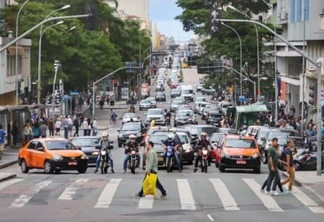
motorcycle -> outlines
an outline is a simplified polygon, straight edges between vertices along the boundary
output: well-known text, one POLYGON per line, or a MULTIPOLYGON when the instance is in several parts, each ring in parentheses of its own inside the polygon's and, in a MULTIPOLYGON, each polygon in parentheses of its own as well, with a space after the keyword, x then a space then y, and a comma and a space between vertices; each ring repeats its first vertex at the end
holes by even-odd
POLYGON ((205 148, 204 147, 201 151, 200 156, 201 154, 201 161, 200 166, 201 170, 203 173, 207 173, 208 165, 208 153, 209 153, 207 149, 205 148))
POLYGON ((317 158, 316 153, 311 152, 307 149, 300 149, 296 154, 294 157, 294 164, 296 171, 305 170, 316 170, 317 158))
POLYGON ((128 168, 130 169, 132 174, 135 174, 135 171, 137 164, 138 159, 137 158, 135 149, 131 149, 130 153, 131 157, 128 164, 128 168))
POLYGON ((168 115, 166 118, 166 124, 168 127, 171 123, 170 118, 168 115))
POLYGON ((109 155, 110 157, 111 149, 113 149, 113 146, 109 146, 107 149, 101 149, 99 153, 100 157, 99 156, 100 160, 99 166, 101 171, 101 174, 107 174, 108 170, 108 169, 110 166, 110 161, 108 159, 109 155))
POLYGON ((166 153, 166 165, 168 174, 170 172, 172 172, 173 166, 173 161, 174 153, 175 151, 174 146, 167 146, 166 153))

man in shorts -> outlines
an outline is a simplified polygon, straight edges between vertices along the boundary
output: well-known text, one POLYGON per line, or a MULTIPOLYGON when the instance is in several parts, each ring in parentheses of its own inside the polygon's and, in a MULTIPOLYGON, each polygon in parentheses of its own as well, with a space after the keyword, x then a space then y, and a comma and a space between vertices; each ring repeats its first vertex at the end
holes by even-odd
POLYGON ((2 159, 2 155, 4 150, 5 145, 5 141, 7 134, 5 130, 3 130, 3 127, 1 123, 0 125, 0 160, 2 159))

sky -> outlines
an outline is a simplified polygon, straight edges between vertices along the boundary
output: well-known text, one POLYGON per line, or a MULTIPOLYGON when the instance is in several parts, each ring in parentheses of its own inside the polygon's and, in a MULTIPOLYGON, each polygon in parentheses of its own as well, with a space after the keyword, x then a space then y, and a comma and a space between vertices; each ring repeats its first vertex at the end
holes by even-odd
POLYGON ((178 15, 182 13, 182 9, 177 7, 176 2, 178 0, 149 0, 150 2, 150 19, 155 22, 156 22, 159 32, 168 36, 169 37, 173 36, 176 42, 178 43, 178 42, 182 43, 189 40, 195 35, 191 32, 187 32, 183 31, 183 27, 181 22, 178 20, 174 20, 174 18, 178 15))

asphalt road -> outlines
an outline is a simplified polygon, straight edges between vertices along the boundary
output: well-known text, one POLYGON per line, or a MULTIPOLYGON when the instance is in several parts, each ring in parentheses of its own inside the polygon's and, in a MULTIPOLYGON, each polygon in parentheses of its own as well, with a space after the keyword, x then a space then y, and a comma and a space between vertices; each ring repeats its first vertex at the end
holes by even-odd
MULTIPOLYGON (((13 172, 17 174, 17 178, 0 183, 0 221, 46 222, 69 221, 142 221, 204 221, 265 221, 323 221, 324 211, 324 203, 307 189, 295 187, 295 193, 283 196, 268 196, 260 192, 260 187, 267 176, 267 168, 263 165, 261 174, 256 174, 246 171, 236 171, 221 173, 212 164, 207 174, 193 173, 193 166, 184 166, 183 173, 166 173, 164 169, 159 171, 159 177, 168 194, 167 199, 152 198, 148 197, 139 199, 132 195, 140 189, 144 173, 141 169, 137 169, 137 173, 133 175, 129 173, 122 174, 122 165, 124 153, 122 148, 117 148, 117 142, 113 153, 116 173, 107 175, 93 174, 93 168, 89 168, 86 174, 78 174, 74 172, 64 172, 58 175, 45 175, 42 170, 33 170, 28 174, 21 174, 18 165, 10 166, 0 172, 13 172)), ((116 140, 117 136, 117 130, 120 126, 120 121, 115 125, 109 125, 108 111, 97 111, 98 122, 109 126, 110 138, 116 140)), ((184 82, 196 86, 199 77, 194 69, 184 71, 184 82)), ((157 107, 169 108, 170 101, 159 103, 157 107)), ((139 112, 140 118, 144 117, 144 112, 139 112)), ((120 117, 123 111, 119 111, 120 117)))

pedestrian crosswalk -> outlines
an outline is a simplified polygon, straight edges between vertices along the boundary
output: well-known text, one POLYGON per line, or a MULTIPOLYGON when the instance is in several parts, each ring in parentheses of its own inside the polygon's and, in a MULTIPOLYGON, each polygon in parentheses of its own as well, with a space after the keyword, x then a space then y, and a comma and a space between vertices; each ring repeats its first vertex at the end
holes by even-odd
POLYGON ((214 208, 219 210, 226 211, 261 210, 280 213, 293 209, 303 210, 313 213, 324 214, 323 202, 314 195, 301 188, 294 187, 294 193, 283 196, 271 196, 260 192, 261 182, 253 178, 237 178, 234 184, 232 180, 224 178, 200 178, 178 179, 162 178, 162 183, 167 191, 168 195, 167 199, 161 201, 158 197, 149 196, 142 198, 136 198, 132 194, 140 189, 142 180, 138 179, 130 178, 123 179, 119 178, 108 179, 98 178, 82 178, 76 177, 75 179, 64 181, 52 179, 31 182, 27 179, 14 179, 0 183, 0 197, 7 197, 3 199, 9 202, 5 204, 9 208, 22 208, 30 205, 35 198, 49 198, 45 201, 50 205, 54 201, 58 202, 63 205, 69 203, 73 205, 73 200, 79 206, 85 203, 85 207, 89 207, 90 202, 91 208, 104 209, 114 211, 122 206, 129 212, 130 207, 133 211, 146 210, 175 210, 194 211, 214 208), (39 193, 47 193, 47 195, 40 195, 39 193))

